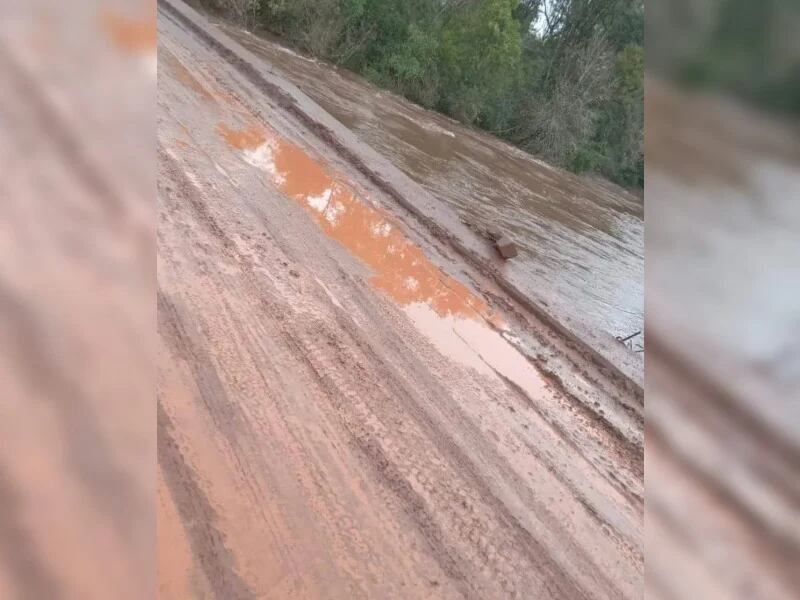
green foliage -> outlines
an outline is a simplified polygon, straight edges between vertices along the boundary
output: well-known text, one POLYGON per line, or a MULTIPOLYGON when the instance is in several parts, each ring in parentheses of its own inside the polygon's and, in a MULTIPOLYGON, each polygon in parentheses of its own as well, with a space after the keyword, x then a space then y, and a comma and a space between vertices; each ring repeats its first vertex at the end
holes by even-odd
POLYGON ((629 45, 619 52, 616 59, 616 67, 618 80, 619 90, 623 96, 636 99, 640 99, 643 92, 644 53, 642 46, 633 45, 629 45))
POLYGON ((486 113, 487 109, 505 95, 515 78, 521 57, 521 39, 518 22, 512 17, 519 0, 484 0, 456 14, 448 21, 441 31, 440 64, 442 83, 442 96, 440 104, 444 111, 467 123, 473 123, 486 113))
POLYGON ((520 23, 520 30, 523 37, 529 32, 533 24, 538 18, 543 0, 520 0, 513 12, 513 17, 520 23))
POLYGON ((361 18, 364 14, 367 0, 342 0, 341 4, 342 8, 342 12, 348 21, 355 21, 361 18))
POLYGON ((617 53, 615 65, 616 88, 602 107, 595 134, 592 141, 592 146, 601 157, 587 169, 602 173, 625 185, 634 186, 643 186, 643 128, 644 122, 643 99, 643 85, 644 53, 641 46, 629 45, 617 53))
POLYGON ((357 71, 379 86, 389 88, 426 107, 435 108, 466 123, 481 127, 557 164, 579 171, 595 171, 625 185, 641 185, 643 178, 643 0, 205 0, 231 5, 249 2, 261 26, 281 36, 302 49, 357 71))
POLYGON ((434 106, 439 96, 439 75, 437 59, 439 47, 437 39, 419 26, 415 24, 410 24, 405 43, 394 53, 387 56, 386 61, 386 70, 392 79, 392 87, 412 100, 429 107, 434 106))

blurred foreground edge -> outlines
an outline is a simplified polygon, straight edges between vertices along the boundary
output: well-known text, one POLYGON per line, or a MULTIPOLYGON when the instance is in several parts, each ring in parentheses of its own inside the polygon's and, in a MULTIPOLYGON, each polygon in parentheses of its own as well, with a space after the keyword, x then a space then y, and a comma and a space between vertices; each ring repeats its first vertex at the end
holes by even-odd
POLYGON ((155 410, 153 364, 155 333, 155 207, 154 200, 155 2, 58 2, 35 0, 28 2, 0 2, 0 297, 0 568, 0 599, 139 599, 155 597, 155 410))
POLYGON ((800 236, 800 145, 796 124, 764 115, 723 98, 684 92, 651 76, 646 84, 646 325, 648 333, 646 365, 646 598, 797 598, 800 590, 800 449, 798 391, 800 380, 800 236))

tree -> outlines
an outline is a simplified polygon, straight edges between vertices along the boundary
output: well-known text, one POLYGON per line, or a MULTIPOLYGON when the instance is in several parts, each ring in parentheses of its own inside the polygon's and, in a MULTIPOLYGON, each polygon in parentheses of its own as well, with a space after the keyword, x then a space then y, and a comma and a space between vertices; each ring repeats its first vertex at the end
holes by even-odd
POLYGON ((543 0, 521 0, 513 12, 513 16, 520 24, 520 28, 523 35, 529 33, 533 25, 537 20, 539 16, 543 0))
POLYGON ((513 82, 518 70, 521 56, 521 42, 518 21, 514 20, 513 12, 517 8, 518 0, 484 0, 457 12, 446 24, 441 34, 440 63, 442 90, 441 106, 447 112, 467 123, 474 123, 485 113, 491 104, 501 99, 513 82))
POLYGON ((524 103, 516 140, 526 150, 543 155, 557 164, 582 167, 587 167, 585 157, 590 142, 595 132, 602 102, 608 98, 613 74, 613 57, 601 34, 597 34, 581 47, 567 53, 555 72, 550 67, 545 77, 553 77, 552 83, 548 82, 547 87, 535 88, 524 103), (582 162, 576 159, 583 154, 582 162))
POLYGON ((644 53, 641 46, 629 45, 617 54, 615 64, 615 87, 609 98, 602 107, 595 135, 591 146, 596 152, 595 160, 582 167, 588 170, 595 170, 625 185, 642 186, 644 174, 643 167, 643 129, 644 123, 643 84, 644 53))
POLYGON ((524 45, 527 68, 523 99, 519 104, 517 121, 506 131, 513 141, 529 151, 543 155, 549 160, 577 171, 597 171, 621 183, 633 183, 643 180, 642 132, 643 128, 643 98, 641 91, 643 76, 641 44, 643 37, 643 0, 549 0, 541 5, 543 25, 541 34, 529 33, 529 41, 524 45))

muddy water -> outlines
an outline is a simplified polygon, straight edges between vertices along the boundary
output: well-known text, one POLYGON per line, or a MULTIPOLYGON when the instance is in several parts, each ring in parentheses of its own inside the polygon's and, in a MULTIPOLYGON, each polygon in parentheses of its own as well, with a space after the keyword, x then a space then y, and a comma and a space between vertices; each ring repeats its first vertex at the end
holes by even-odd
POLYGON ((380 207, 359 196, 341 173, 337 173, 322 161, 260 121, 235 99, 211 83, 202 84, 173 54, 165 50, 162 57, 172 75, 204 102, 224 103, 226 112, 238 115, 236 126, 223 120, 217 124, 216 133, 247 163, 265 172, 270 183, 305 209, 324 233, 373 270, 370 283, 400 305, 419 329, 445 356, 486 375, 499 374, 514 382, 532 397, 539 395, 544 385, 541 376, 509 342, 508 337, 513 335, 499 314, 493 311, 484 300, 463 284, 445 273, 428 259, 423 250, 406 236, 399 224, 380 207))
POLYGON ((479 226, 492 222, 501 225, 521 246, 521 256, 504 266, 507 276, 530 297, 539 301, 578 331, 604 341, 643 329, 643 204, 640 199, 609 184, 595 183, 556 169, 488 135, 478 132, 375 88, 353 74, 307 59, 275 43, 225 26, 225 32, 263 58, 327 110, 434 195, 454 208, 466 223, 479 226))
POLYGON ((347 185, 301 148, 260 125, 239 129, 230 128, 223 123, 217 128, 228 144, 242 151, 244 160, 270 174, 272 181, 282 192, 302 205, 325 233, 345 247, 375 271, 371 283, 403 306, 420 302, 429 304, 439 316, 477 317, 490 318, 486 303, 474 295, 462 284, 443 273, 427 259, 420 248, 409 240, 384 212, 358 198, 347 185))
POLYGON ((397 302, 440 351, 454 360, 485 374, 500 373, 515 382, 532 396, 539 395, 543 385, 541 377, 501 334, 509 334, 501 316, 493 312, 484 301, 461 283, 443 272, 430 261, 419 246, 407 238, 396 222, 380 208, 359 197, 342 177, 303 149, 260 123, 255 122, 243 127, 232 127, 223 122, 218 125, 217 131, 230 147, 241 152, 244 161, 266 172, 272 184, 306 210, 325 234, 336 241, 374 271, 370 283, 397 302))

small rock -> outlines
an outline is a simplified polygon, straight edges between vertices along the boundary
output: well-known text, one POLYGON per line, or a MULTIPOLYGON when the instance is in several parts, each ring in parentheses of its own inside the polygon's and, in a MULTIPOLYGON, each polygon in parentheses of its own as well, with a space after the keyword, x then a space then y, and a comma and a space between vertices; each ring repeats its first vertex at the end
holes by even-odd
POLYGON ((496 242, 496 246, 500 254, 503 258, 507 260, 514 257, 518 256, 518 251, 516 245, 510 238, 506 236, 501 236, 496 242))
POLYGON ((297 271, 293 269, 289 271, 289 273, 290 275, 296 278, 298 278, 300 277, 300 273, 297 271))

